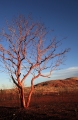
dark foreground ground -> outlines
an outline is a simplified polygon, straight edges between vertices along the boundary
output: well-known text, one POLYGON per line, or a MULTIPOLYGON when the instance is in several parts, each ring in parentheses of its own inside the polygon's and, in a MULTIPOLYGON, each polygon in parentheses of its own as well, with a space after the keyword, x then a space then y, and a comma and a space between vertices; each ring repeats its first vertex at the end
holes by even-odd
POLYGON ((10 102, 10 100, 8 101, 0 102, 0 120, 39 120, 37 119, 42 120, 78 120, 78 93, 63 93, 59 95, 58 94, 54 94, 46 95, 32 96, 32 100, 29 108, 25 110, 18 107, 17 102, 11 100, 10 102))

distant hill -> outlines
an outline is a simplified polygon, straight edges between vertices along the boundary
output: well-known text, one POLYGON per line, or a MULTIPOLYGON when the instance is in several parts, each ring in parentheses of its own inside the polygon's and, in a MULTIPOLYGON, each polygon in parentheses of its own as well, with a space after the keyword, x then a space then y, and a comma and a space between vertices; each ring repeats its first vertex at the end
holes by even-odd
POLYGON ((35 88, 37 92, 41 92, 39 91, 43 92, 43 94, 51 93, 54 92, 58 93, 59 92, 65 92, 63 91, 67 92, 78 91, 78 77, 72 77, 70 78, 63 79, 59 80, 61 79, 57 80, 52 80, 43 82, 35 85, 35 88))
POLYGON ((49 86, 52 87, 67 87, 74 86, 78 86, 78 77, 70 77, 72 78, 68 78, 59 80, 53 80, 42 82, 38 84, 35 85, 35 87, 49 86))

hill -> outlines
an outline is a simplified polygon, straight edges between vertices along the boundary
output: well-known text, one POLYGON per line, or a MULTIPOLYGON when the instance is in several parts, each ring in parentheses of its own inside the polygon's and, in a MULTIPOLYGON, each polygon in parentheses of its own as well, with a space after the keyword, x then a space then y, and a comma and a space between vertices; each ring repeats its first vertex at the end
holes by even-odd
POLYGON ((73 78, 69 78, 58 80, 52 80, 43 82, 35 85, 35 87, 49 86, 52 87, 66 87, 67 85, 67 87, 75 85, 73 86, 77 86, 78 84, 78 78, 76 77, 71 77, 73 78))
POLYGON ((52 80, 40 83, 35 85, 35 87, 36 91, 40 93, 41 92, 43 94, 53 93, 54 91, 54 93, 57 92, 55 93, 64 92, 73 92, 71 91, 76 92, 78 91, 78 77, 70 77, 72 78, 68 78, 59 80, 52 80))

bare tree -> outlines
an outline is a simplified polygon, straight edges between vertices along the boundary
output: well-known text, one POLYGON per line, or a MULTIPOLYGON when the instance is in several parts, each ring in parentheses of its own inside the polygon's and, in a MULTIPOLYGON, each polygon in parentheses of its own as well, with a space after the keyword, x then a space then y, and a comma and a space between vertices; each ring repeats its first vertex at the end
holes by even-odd
POLYGON ((40 76, 45 77, 49 77, 52 73, 52 71, 56 69, 63 61, 65 53, 66 53, 70 50, 69 49, 65 49, 62 51, 61 52, 59 48, 61 44, 61 40, 57 41, 56 38, 52 38, 49 36, 49 32, 44 26, 44 25, 38 22, 32 22, 34 21, 30 18, 28 16, 27 20, 24 16, 20 15, 15 19, 13 19, 11 24, 8 24, 7 22, 7 32, 3 29, 1 33, 0 34, 1 39, 3 39, 3 44, 0 45, 0 57, 1 57, 5 67, 9 74, 13 82, 18 88, 20 96, 21 106, 25 108, 29 106, 32 93, 34 89, 34 80, 35 80, 40 76), (27 102, 25 102, 24 89, 24 82, 26 79, 30 74, 32 75, 31 84, 31 88, 30 93, 29 93, 27 102), (47 68, 48 71, 47 74, 43 74, 47 68))

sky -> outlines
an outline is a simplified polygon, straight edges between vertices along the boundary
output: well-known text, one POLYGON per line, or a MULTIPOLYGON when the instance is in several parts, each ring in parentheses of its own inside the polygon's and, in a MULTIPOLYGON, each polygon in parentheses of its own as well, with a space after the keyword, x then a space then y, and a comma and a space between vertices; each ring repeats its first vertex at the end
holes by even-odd
MULTIPOLYGON (((64 65, 61 65, 61 69, 57 71, 54 71, 51 76, 50 79, 60 79, 70 77, 74 77, 74 76, 78 77, 78 41, 78 0, 0 0, 0 29, 6 25, 6 20, 11 21, 14 16, 19 16, 17 15, 22 14, 26 17, 30 14, 31 14, 34 20, 39 20, 39 21, 44 23, 47 28, 52 29, 54 30, 53 35, 57 37, 57 39, 61 39, 65 37, 66 37, 65 41, 63 43, 63 48, 71 48, 70 52, 67 53, 65 63, 64 61, 64 65)), ((1 72, 0 75, 0 89, 7 88, 5 87, 9 88, 13 86, 11 80, 9 80, 9 76, 4 73, 1 72)), ((48 80, 48 78, 44 79, 40 77, 34 82, 36 83, 41 82, 47 80, 48 80)), ((29 80, 26 84, 27 85, 29 85, 30 84, 29 80)), ((28 79, 32 79, 30 77, 30 75, 28 79)))

